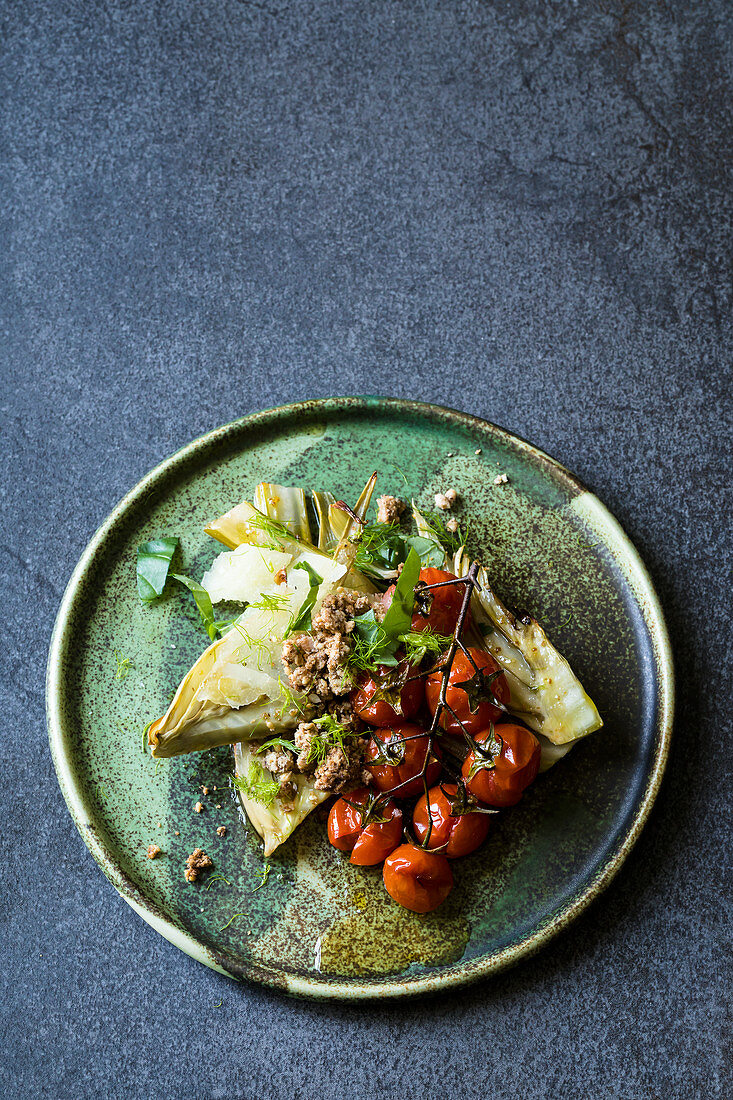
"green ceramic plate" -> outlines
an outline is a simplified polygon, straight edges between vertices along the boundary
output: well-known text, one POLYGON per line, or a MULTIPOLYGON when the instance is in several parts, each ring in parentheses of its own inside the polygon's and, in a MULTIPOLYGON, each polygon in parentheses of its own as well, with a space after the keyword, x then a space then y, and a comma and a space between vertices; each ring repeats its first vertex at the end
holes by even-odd
POLYGON ((673 673, 665 625, 649 578, 634 548, 610 513, 570 474, 542 452, 487 422, 447 409, 394 399, 345 398, 297 404, 245 417, 192 443, 151 472, 119 505, 90 542, 68 585, 55 626, 48 667, 47 700, 51 747, 61 787, 83 839, 114 886, 145 920, 188 954, 228 975, 252 979, 294 994, 339 998, 392 997, 456 986, 496 972, 536 950, 581 912, 607 886, 637 838, 656 794, 667 757, 672 717, 673 673), (202 532, 204 523, 249 496, 258 480, 325 488, 352 501, 375 468, 382 487, 429 504, 436 490, 456 487, 499 592, 510 606, 530 609, 570 660, 607 723, 537 782, 518 807, 504 813, 483 849, 455 864, 456 888, 438 912, 421 917, 395 906, 383 890, 380 869, 354 868, 326 842, 323 814, 314 813, 273 859, 265 882, 257 839, 241 821, 227 787, 232 754, 226 749, 156 763, 143 752, 143 727, 165 710, 172 691, 207 642, 191 600, 176 592, 155 608, 141 606, 134 587, 137 544, 164 533, 180 536, 184 570, 199 578, 220 548, 202 532), (184 882, 183 863, 195 845, 205 848, 215 862, 215 876, 194 885, 184 882), (164 853, 151 862, 145 854, 151 842, 164 853), (507 485, 492 484, 499 472, 508 474, 507 485))

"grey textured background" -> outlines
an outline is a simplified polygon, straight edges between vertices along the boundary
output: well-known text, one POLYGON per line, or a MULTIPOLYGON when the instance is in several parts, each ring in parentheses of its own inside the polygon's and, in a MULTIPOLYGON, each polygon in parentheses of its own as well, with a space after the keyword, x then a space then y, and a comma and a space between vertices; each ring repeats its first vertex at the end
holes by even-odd
POLYGON ((2 424, 3 762, 1 1081, 6 1097, 275 1098, 350 1097, 720 1097, 731 1087, 726 1058, 730 929, 729 713, 730 457, 731 4, 725 2, 390 2, 386 0, 9 3, 2 10, 2 424), (604 899, 538 958, 488 984, 422 1003, 351 1008, 290 1002, 254 987, 239 988, 182 955, 140 921, 96 870, 65 809, 47 752, 42 684, 49 634, 64 585, 85 544, 118 498, 158 461, 201 432, 255 409, 306 397, 363 392, 416 397, 475 411, 527 437, 577 472, 621 519, 651 569, 667 614, 677 657, 679 722, 666 783, 640 845, 604 899))

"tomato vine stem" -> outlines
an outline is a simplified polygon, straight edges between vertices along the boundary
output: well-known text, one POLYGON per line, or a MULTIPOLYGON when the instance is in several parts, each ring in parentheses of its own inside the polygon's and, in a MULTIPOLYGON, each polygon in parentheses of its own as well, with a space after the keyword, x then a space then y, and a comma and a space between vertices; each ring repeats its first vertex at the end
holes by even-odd
MULTIPOLYGON (((444 709, 448 709, 459 724, 464 733, 468 732, 448 702, 446 696, 454 659, 459 648, 466 654, 478 673, 480 670, 462 642, 461 637, 468 613, 472 592, 481 588, 477 580, 479 564, 473 561, 467 574, 463 577, 421 586, 424 590, 433 588, 460 585, 465 586, 460 610, 450 645, 439 665, 425 672, 424 676, 439 669, 443 672, 438 702, 427 734, 412 735, 401 740, 404 742, 427 736, 426 749, 420 772, 380 795, 376 801, 385 800, 394 796, 396 792, 414 782, 417 777, 422 780, 426 801, 428 828, 419 846, 428 850, 433 825, 427 777, 428 765, 439 736, 440 720, 444 709)), ((460 786, 464 786, 463 778, 459 775, 457 779, 460 786)))

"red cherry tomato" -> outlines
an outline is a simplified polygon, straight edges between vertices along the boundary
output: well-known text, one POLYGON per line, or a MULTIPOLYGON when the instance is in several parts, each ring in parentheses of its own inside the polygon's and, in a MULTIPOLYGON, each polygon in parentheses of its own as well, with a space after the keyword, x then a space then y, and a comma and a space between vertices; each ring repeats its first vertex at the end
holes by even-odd
POLYGON ((338 799, 331 808, 328 820, 328 836, 332 845, 341 851, 351 851, 350 862, 357 865, 370 866, 380 863, 399 845, 402 837, 402 811, 392 799, 381 801, 374 805, 374 797, 367 787, 357 789, 338 799))
MULTIPOLYGON (((429 590, 416 595, 415 609, 412 619, 412 631, 423 631, 429 628, 435 633, 446 635, 452 635, 455 629, 462 604, 466 584, 456 584, 429 590)), ((455 575, 447 571, 432 567, 428 567, 420 570, 419 581, 426 585, 457 579, 455 575)), ((385 607, 389 607, 395 587, 393 584, 387 589, 382 598, 385 607)), ((465 624, 466 628, 470 625, 471 619, 469 610, 465 624)))
POLYGON ((470 752, 464 762, 462 773, 466 781, 467 789, 482 802, 495 807, 506 807, 514 805, 519 801, 523 792, 535 779, 539 769, 541 750, 539 742, 533 734, 523 727, 512 723, 502 723, 495 726, 493 731, 494 741, 492 745, 492 730, 484 730, 473 739, 479 744, 485 746, 485 755, 475 751, 470 752), (500 738, 501 743, 500 752, 498 742, 500 738))
POLYGON ((351 706, 363 720, 377 727, 388 726, 405 720, 413 716, 421 706, 424 695, 424 688, 422 679, 406 681, 413 671, 406 661, 402 661, 397 667, 380 666, 375 672, 362 672, 357 679, 356 686, 350 693, 351 706))
MULTIPOLYGON (((406 798, 415 796, 423 790, 423 782, 420 774, 429 745, 429 738, 423 727, 412 723, 404 723, 390 727, 377 729, 373 731, 366 750, 365 765, 372 773, 376 785, 380 791, 393 793, 395 797, 406 798)), ((441 768, 439 747, 434 746, 426 771, 426 780, 429 786, 436 782, 440 774, 441 768)))
MULTIPOLYGON (((458 784, 441 784, 429 790, 430 812, 432 827, 427 845, 431 849, 440 848, 449 859, 466 855, 478 848, 486 838, 490 828, 490 818, 488 813, 470 809, 454 817, 451 811, 458 794, 458 784)), ((413 818, 414 831, 418 840, 423 843, 428 833, 428 812, 426 799, 424 794, 415 807, 413 818)))
MULTIPOLYGON (((439 724, 447 731, 458 736, 462 733, 461 721, 468 733, 474 736, 500 717, 503 713, 493 700, 506 704, 510 698, 505 678, 494 659, 483 650, 473 648, 469 651, 480 672, 476 671, 473 663, 461 650, 456 653, 451 669, 446 697, 447 703, 459 718, 460 723, 447 707, 443 708, 439 724)), ((443 673, 439 669, 427 676, 425 690, 428 706, 434 715, 438 704, 443 673)))
MULTIPOLYGON (((451 636, 455 629, 463 601, 466 586, 462 583, 428 590, 416 596, 416 609, 412 618, 412 631, 421 631, 429 627, 433 632, 451 636), (420 603, 430 604, 421 612, 420 603)), ((426 585, 430 585, 457 579, 455 574, 437 568, 429 567, 420 570, 419 580, 426 585)), ((470 611, 467 616, 465 626, 470 626, 470 611)))
POLYGON ((453 875, 448 861, 444 855, 422 849, 413 844, 402 844, 385 860, 383 871, 383 879, 386 890, 397 903, 413 912, 424 913, 434 910, 445 900, 453 886, 453 875))

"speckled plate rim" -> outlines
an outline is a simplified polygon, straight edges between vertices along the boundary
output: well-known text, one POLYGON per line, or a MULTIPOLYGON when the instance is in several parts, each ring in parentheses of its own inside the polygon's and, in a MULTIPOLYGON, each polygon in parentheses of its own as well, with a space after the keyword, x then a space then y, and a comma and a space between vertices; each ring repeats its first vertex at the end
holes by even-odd
POLYGON ((421 995, 461 987, 504 970, 542 949, 589 906, 613 880, 637 841, 657 795, 668 758, 674 714, 674 674, 672 653, 662 610, 649 575, 635 547, 611 513, 573 474, 545 452, 489 421, 450 408, 393 397, 351 396, 302 401, 247 415, 195 439, 151 470, 115 507, 87 545, 67 585, 58 612, 50 644, 46 681, 46 706, 50 748, 61 791, 78 830, 98 865, 121 895, 143 919, 180 950, 226 976, 246 978, 278 989, 288 995, 321 999, 362 1000, 421 995), (150 901, 107 853, 96 833, 91 806, 74 774, 71 740, 65 731, 61 703, 64 654, 69 644, 75 606, 86 575, 119 520, 164 478, 189 464, 193 456, 244 430, 275 426, 297 415, 332 414, 375 411, 383 409, 446 421, 463 430, 486 432, 523 451, 553 471, 574 493, 583 495, 583 517, 603 540, 635 598, 647 628, 653 651, 657 703, 654 755, 636 812, 613 852, 568 903, 521 940, 482 958, 414 978, 397 976, 390 981, 330 980, 281 973, 253 963, 233 974, 224 961, 150 901))

